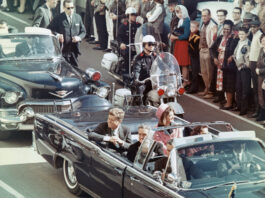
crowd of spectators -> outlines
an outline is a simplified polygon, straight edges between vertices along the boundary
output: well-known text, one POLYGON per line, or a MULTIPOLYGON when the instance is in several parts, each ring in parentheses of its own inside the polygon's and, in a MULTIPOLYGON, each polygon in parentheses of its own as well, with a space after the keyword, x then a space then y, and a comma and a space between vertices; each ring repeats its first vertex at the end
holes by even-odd
MULTIPOLYGON (((264 94, 262 90, 262 84, 264 80, 264 44, 265 16, 265 0, 240 0, 230 1, 234 7, 231 14, 228 9, 219 9, 214 13, 209 9, 202 9, 200 19, 196 9, 198 1, 180 0, 169 0, 165 2, 158 0, 151 1, 145 0, 141 2, 137 0, 126 1, 119 5, 119 11, 110 9, 105 5, 110 4, 110 7, 118 7, 115 1, 111 3, 107 0, 98 2, 101 6, 100 12, 105 15, 106 21, 112 18, 112 31, 107 30, 107 35, 115 39, 115 32, 126 16, 124 13, 127 7, 134 7, 137 11, 137 15, 136 22, 143 24, 151 23, 160 34, 163 42, 168 45, 168 49, 176 58, 181 68, 183 79, 183 85, 189 94, 193 94, 197 93, 205 99, 213 99, 213 102, 221 104, 219 109, 239 111, 240 116, 248 114, 249 117, 255 117, 257 121, 261 121, 265 120, 265 115, 264 94), (228 14, 232 15, 232 21, 227 18, 228 14), (217 21, 211 16, 217 15, 217 21), (118 23, 115 21, 119 19, 118 23), (203 91, 199 92, 203 88, 203 91)), ((104 25, 101 21, 99 25, 94 25, 94 31, 90 33, 89 40, 96 39, 91 43, 97 43, 101 39, 96 35, 101 32, 96 30, 95 27, 100 27, 104 25)), ((106 48, 105 51, 109 51, 109 42, 106 48)), ((99 23, 95 16, 95 24, 99 23)))
MULTIPOLYGON (((197 9, 197 3, 203 0, 154 0, 87 0, 86 12, 84 19, 87 35, 87 40, 92 44, 99 45, 94 49, 110 51, 110 40, 118 40, 119 28, 127 21, 125 12, 127 8, 132 7, 136 9, 136 23, 142 25, 143 33, 145 35, 145 24, 149 24, 158 32, 163 43, 167 46, 167 50, 175 56, 181 68, 183 79, 183 84, 188 94, 193 94, 197 93, 205 99, 213 99, 213 102, 220 103, 220 108, 224 110, 230 110, 239 111, 240 116, 248 114, 249 117, 256 117, 257 121, 265 121, 265 96, 264 92, 265 64, 265 40, 264 36, 265 28, 265 0, 229 0, 234 7, 231 14, 231 9, 218 9, 215 14, 209 9, 203 9, 199 15, 197 9), (230 14, 233 20, 226 18, 230 14), (217 21, 211 16, 217 15, 217 21)), ((7 1, 6 11, 14 11, 16 8, 18 13, 23 13, 27 6, 34 11, 46 1, 42 0, 36 1, 26 0, 7 1)))

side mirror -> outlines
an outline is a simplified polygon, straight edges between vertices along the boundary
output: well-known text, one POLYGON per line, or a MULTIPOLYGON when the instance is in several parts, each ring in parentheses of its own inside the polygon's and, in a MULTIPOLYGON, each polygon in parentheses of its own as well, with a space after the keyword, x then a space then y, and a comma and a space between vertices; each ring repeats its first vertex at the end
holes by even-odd
POLYGON ((162 172, 160 171, 155 171, 153 174, 153 178, 158 182, 161 184, 163 184, 162 177, 162 172))

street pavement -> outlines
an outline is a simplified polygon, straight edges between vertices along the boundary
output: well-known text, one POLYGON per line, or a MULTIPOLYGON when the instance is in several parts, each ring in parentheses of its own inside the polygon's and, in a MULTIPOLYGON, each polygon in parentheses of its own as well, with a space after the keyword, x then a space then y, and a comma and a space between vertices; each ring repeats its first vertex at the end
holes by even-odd
MULTIPOLYGON (((52 167, 35 152, 31 145, 32 138, 30 132, 14 133, 10 140, 4 141, 0 141, 0 198, 63 198, 73 198, 75 196, 68 192, 64 184, 62 170, 60 169, 57 170, 52 167)), ((186 94, 179 98, 179 102, 185 110, 184 119, 194 122, 201 121, 225 121, 229 122, 237 129, 246 131, 251 130, 255 130, 259 138, 265 141, 265 129, 260 125, 252 120, 230 111, 225 111, 219 110, 219 107, 208 100, 201 99, 199 96, 186 94)), ((101 71, 103 80, 111 84, 115 82, 117 88, 122 86, 104 70, 100 67, 101 59, 104 53, 101 51, 96 51, 91 48, 96 47, 84 41, 81 46, 81 50, 82 54, 79 59, 80 67, 84 69, 92 67, 101 71)), ((11 25, 17 27, 21 31, 27 26, 31 24, 30 18, 32 14, 27 14, 7 13, 0 11, 0 19, 4 19, 11 25)))

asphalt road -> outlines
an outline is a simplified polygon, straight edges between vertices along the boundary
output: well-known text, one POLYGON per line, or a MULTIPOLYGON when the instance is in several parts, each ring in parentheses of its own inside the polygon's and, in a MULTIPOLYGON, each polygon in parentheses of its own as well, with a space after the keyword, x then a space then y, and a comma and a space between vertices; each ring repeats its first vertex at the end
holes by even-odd
MULTIPOLYGON (((69 198, 75 197, 69 192, 67 190, 64 184, 62 170, 55 170, 38 155, 36 153, 31 146, 31 133, 15 133, 10 140, 4 142, 0 140, 0 197, 3 198, 48 198, 62 198, 60 197, 69 198)), ((233 112, 227 111, 222 111, 215 105, 209 101, 201 99, 197 96, 193 95, 183 95, 179 100, 185 111, 184 119, 194 122, 197 121, 220 121, 220 120, 229 122, 237 129, 246 131, 251 130, 255 130, 259 138, 265 140, 265 129, 255 122, 245 117, 239 116, 233 112)), ((85 69, 89 67, 94 67, 102 72, 102 79, 110 83, 116 82, 108 73, 101 68, 100 64, 103 52, 93 50, 94 45, 90 45, 86 42, 83 42, 81 46, 82 55, 79 60, 81 68, 85 69)), ((4 19, 11 25, 17 27, 21 32, 26 25, 30 25, 31 21, 27 18, 31 17, 31 14, 25 14, 21 15, 16 13, 10 14, 4 13, 0 11, 0 19, 4 19)), ((116 87, 122 87, 118 83, 116 87)))

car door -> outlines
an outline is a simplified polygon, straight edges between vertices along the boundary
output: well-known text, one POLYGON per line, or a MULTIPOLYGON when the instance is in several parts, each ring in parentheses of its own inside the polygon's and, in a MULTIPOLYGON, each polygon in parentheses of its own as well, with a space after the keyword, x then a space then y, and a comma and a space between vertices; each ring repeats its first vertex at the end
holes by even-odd
MULTIPOLYGON (((122 191, 123 173, 127 164, 122 163, 119 159, 115 158, 115 154, 111 154, 109 151, 103 150, 96 145, 90 142, 88 142, 83 150, 85 158, 90 158, 91 159, 90 163, 82 163, 75 164, 77 178, 79 183, 87 189, 93 197, 107 197, 111 196, 117 198, 122 198, 122 191)), ((86 162, 89 160, 84 160, 86 162)))
POLYGON ((147 198, 149 197, 153 198, 157 198, 164 197, 162 198, 178 197, 175 192, 172 191, 154 179, 151 173, 153 172, 154 166, 154 162, 152 162, 147 166, 147 162, 153 157, 153 153, 156 143, 152 137, 146 137, 138 150, 133 166, 128 166, 126 169, 124 179, 124 198, 138 198, 143 197, 147 198))
POLYGON ((115 158, 115 154, 106 151, 100 150, 97 155, 93 156, 92 160, 92 164, 91 175, 93 181, 97 187, 95 190, 99 196, 103 197, 110 198, 108 197, 122 198, 122 197, 123 175, 126 167, 126 164, 125 164, 117 158, 115 158))
POLYGON ((142 171, 136 169, 138 168, 131 167, 127 167, 125 174, 124 183, 124 198, 143 198, 141 197, 148 198, 161 198, 161 197, 165 198, 182 197, 177 195, 177 193, 164 186, 157 181, 152 178, 152 175, 148 175, 142 171))

